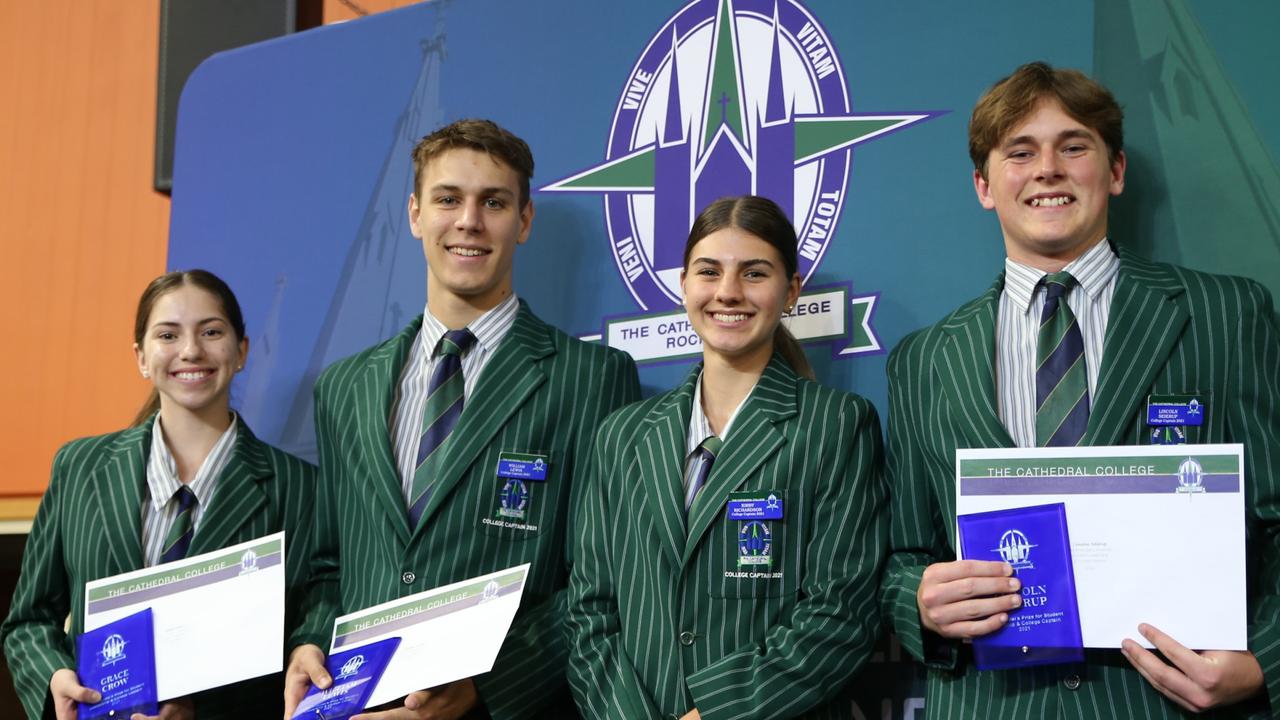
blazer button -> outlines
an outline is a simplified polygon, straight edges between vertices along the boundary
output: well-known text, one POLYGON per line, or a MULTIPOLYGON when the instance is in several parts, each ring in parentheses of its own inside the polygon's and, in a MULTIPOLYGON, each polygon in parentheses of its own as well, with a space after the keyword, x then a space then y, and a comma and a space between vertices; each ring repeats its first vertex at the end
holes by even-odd
POLYGON ((1069 690, 1074 691, 1080 687, 1081 683, 1081 677, 1077 674, 1072 674, 1063 679, 1064 686, 1069 690))
POLYGON ((414 583, 416 579, 415 573, 411 571, 405 571, 402 575, 402 582, 407 585, 410 585, 414 583))
POLYGON ((680 632, 679 641, 682 645, 689 646, 693 645, 695 640, 695 634, 689 631, 680 632))

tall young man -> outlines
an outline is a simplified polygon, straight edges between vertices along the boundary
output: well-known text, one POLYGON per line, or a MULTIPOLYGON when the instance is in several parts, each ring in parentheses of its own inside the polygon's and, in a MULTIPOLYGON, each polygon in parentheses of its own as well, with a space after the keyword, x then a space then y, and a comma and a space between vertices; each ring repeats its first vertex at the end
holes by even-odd
POLYGON ((890 358, 889 474, 892 494, 891 555, 882 588, 882 610, 908 652, 929 667, 926 712, 931 718, 1163 718, 1225 705, 1233 716, 1280 713, 1280 453, 1280 342, 1268 293, 1253 281, 1207 274, 1138 259, 1108 238, 1107 204, 1125 188, 1122 111, 1108 90, 1080 73, 1032 62, 993 86, 974 108, 969 131, 974 184, 980 204, 998 216, 1007 255, 1004 270, 987 292, 899 344, 890 358), (1186 394, 1212 398, 1203 426, 1187 428, 1187 443, 1240 442, 1246 446, 1249 556, 1249 652, 1193 652, 1151 625, 1135 627, 1169 662, 1128 639, 1122 651, 1087 651, 1085 663, 978 672, 963 641, 997 631, 1020 604, 1019 583, 1006 563, 955 560, 954 460, 956 448, 1151 443, 1145 415, 1150 394, 1186 394), (1072 320, 1055 351, 1071 354, 1056 388, 1069 387, 1063 403, 1037 398, 1038 334, 1047 303, 1057 312, 1062 297, 1072 320))
POLYGON ((370 719, 561 716, 570 705, 564 678, 567 653, 561 625, 568 571, 565 537, 575 496, 574 477, 585 468, 595 427, 612 410, 639 398, 636 366, 624 352, 577 341, 538 319, 512 289, 512 266, 517 247, 527 241, 535 213, 528 189, 534 162, 527 143, 488 120, 462 120, 426 136, 414 149, 415 183, 407 205, 412 234, 422 242, 428 266, 425 312, 394 338, 329 367, 316 384, 316 426, 321 464, 317 518, 318 539, 307 615, 286 674, 286 709, 296 706, 311 681, 327 686, 323 652, 337 615, 514 565, 532 563, 520 610, 491 673, 410 694, 399 705, 367 715, 370 719), (499 464, 515 454, 542 465, 544 481, 505 477, 499 464))

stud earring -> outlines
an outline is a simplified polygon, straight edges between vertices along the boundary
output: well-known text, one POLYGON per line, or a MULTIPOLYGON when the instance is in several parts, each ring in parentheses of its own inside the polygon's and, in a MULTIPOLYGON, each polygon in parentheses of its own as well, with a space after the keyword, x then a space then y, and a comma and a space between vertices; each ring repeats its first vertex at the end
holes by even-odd
POLYGON ((146 379, 150 377, 149 371, 143 370, 141 373, 143 378, 146 379))

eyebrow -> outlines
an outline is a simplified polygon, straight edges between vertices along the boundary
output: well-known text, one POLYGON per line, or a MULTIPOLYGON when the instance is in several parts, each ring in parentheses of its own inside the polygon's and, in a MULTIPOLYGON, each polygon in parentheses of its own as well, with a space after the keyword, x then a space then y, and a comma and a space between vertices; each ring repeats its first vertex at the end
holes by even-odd
MULTIPOLYGON (((494 186, 480 189, 479 194, 485 197, 500 196, 515 197, 515 193, 508 188, 501 186, 494 186)), ((448 184, 436 184, 429 189, 431 193, 443 192, 463 194, 463 190, 460 186, 448 184)))
MULTIPOLYGON (((744 268, 760 265, 764 265, 772 268, 774 265, 770 260, 762 258, 743 260, 739 265, 744 268)), ((691 265, 701 263, 719 267, 723 265, 719 260, 707 257, 699 257, 692 261, 691 265)))
MULTIPOLYGON (((224 323, 228 322, 225 318, 214 316, 197 321, 196 325, 203 325, 214 322, 219 322, 224 323)), ((159 321, 151 325, 152 328, 163 327, 181 327, 181 324, 175 321, 159 321)))
MULTIPOLYGON (((1055 141, 1060 142, 1070 139, 1080 139, 1093 140, 1093 136, 1086 130, 1082 128, 1073 128, 1060 132, 1055 141)), ((1006 149, 1025 144, 1035 144, 1038 140, 1030 135, 1021 135, 1016 137, 1012 138, 1002 145, 1002 149, 1006 149)))

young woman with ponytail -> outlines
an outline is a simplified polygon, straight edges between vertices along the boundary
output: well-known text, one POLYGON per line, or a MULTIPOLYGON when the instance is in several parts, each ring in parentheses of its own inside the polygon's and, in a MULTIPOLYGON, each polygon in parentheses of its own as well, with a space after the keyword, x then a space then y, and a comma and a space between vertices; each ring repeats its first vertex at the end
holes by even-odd
POLYGON ((843 691, 849 679, 869 659, 878 631, 876 590, 886 539, 885 491, 881 481, 882 452, 877 414, 865 399, 818 385, 800 346, 780 322, 800 295, 796 234, 782 208, 762 197, 736 197, 713 202, 695 220, 685 248, 681 285, 690 322, 702 341, 704 355, 679 388, 614 412, 602 425, 577 519, 569 600, 570 684, 584 717, 848 717, 853 709, 843 691))
MULTIPOLYGON (((99 702, 100 693, 79 684, 75 642, 82 629, 86 582, 252 540, 282 530, 286 531, 286 628, 295 614, 311 545, 314 467, 258 440, 229 406, 231 381, 247 360, 248 346, 241 310, 228 285, 208 271, 194 270, 164 274, 148 285, 138 304, 133 347, 140 375, 152 384, 150 397, 128 430, 72 441, 60 449, 25 548, 20 578, 0 633, 16 691, 30 719, 54 715, 60 720, 77 718, 78 705, 99 702)), ((161 703, 161 718, 272 718, 284 715, 279 674, 250 680, 161 703)))

